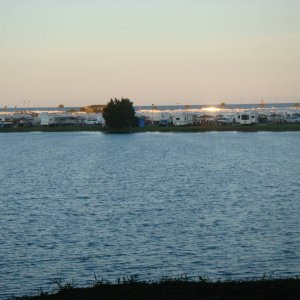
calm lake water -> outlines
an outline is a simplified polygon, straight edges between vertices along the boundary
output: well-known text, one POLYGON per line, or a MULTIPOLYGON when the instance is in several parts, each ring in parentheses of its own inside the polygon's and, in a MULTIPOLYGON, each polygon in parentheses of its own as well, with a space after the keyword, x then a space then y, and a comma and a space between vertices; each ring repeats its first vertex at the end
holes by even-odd
POLYGON ((185 273, 191 276, 207 276, 213 279, 243 278, 260 277, 266 273, 275 277, 300 275, 300 132, 274 133, 270 132, 248 133, 226 132, 196 133, 148 133, 113 135, 98 133, 75 132, 71 133, 0 133, 0 298, 6 298, 10 295, 34 294, 41 288, 47 292, 56 286, 50 281, 59 278, 86 286, 94 280, 94 271, 97 276, 112 280, 128 275, 139 275, 139 279, 158 279, 164 275, 175 276, 185 273))

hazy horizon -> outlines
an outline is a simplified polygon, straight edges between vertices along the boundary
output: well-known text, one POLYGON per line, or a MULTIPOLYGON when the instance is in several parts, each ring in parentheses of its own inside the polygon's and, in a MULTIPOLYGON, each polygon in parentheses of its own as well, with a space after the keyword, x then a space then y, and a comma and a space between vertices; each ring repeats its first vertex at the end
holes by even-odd
POLYGON ((224 102, 228 104, 258 103, 262 98, 266 103, 291 102, 300 102, 300 21, 299 16, 300 2, 295 0, 255 0, 251 1, 231 0, 144 1, 130 0, 126 1, 116 0, 75 0, 71 2, 67 0, 40 1, 36 0, 0 0, 0 15, 1 19, 0 36, 1 41, 0 56, 0 106, 54 107, 63 104, 67 106, 84 106, 92 104, 104 104, 111 98, 129 97, 136 105, 173 105, 178 103, 182 105, 214 105, 224 102))
MULTIPOLYGON (((62 102, 58 105, 54 105, 50 103, 50 105, 39 105, 33 106, 31 101, 26 101, 18 105, 5 105, 2 107, 0 105, 0 112, 2 108, 14 109, 16 108, 17 110, 21 109, 44 108, 55 108, 62 104, 66 108, 78 108, 86 106, 95 105, 105 105, 110 99, 102 101, 101 100, 96 103, 95 101, 85 101, 83 105, 66 105, 62 102)), ((152 104, 155 108, 160 107, 171 107, 180 106, 178 107, 189 106, 194 107, 200 106, 219 107, 222 102, 215 102, 211 101, 210 103, 193 103, 193 104, 186 102, 178 103, 162 104, 158 102, 150 104, 146 103, 147 104, 139 104, 135 103, 133 99, 130 99, 135 107, 152 107, 152 104)), ((290 104, 294 105, 299 104, 300 101, 288 101, 284 99, 281 102, 279 98, 274 100, 264 101, 262 102, 268 107, 273 104, 276 106, 276 104, 290 104)), ((261 101, 252 100, 254 101, 240 102, 224 102, 225 106, 244 105, 261 105, 261 101)), ((53 103, 57 103, 55 102, 53 101, 53 103)))

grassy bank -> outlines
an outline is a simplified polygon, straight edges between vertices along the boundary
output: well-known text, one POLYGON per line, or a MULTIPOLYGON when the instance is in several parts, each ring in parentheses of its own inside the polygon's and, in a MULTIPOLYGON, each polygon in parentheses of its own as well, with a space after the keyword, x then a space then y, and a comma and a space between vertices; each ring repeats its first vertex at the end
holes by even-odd
POLYGON ((162 132, 199 132, 222 131, 235 131, 246 132, 269 131, 300 131, 300 124, 265 124, 247 125, 243 125, 235 124, 233 125, 212 125, 190 126, 174 126, 162 127, 152 126, 141 128, 135 128, 131 131, 138 132, 153 132, 157 131, 162 132))
POLYGON ((105 131, 103 127, 99 126, 81 126, 75 125, 73 126, 63 126, 59 127, 39 126, 26 127, 6 128, 0 128, 0 133, 21 132, 62 132, 83 131, 105 131))
POLYGON ((104 128, 100 126, 73 126, 51 127, 43 127, 39 126, 33 127, 7 128, 0 128, 0 133, 19 132, 60 132, 83 131, 96 131, 108 133, 127 133, 150 132, 198 132, 221 131, 233 131, 246 132, 269 131, 279 132, 286 131, 300 131, 300 124, 267 124, 245 125, 240 125, 236 124, 234 125, 213 125, 191 126, 168 126, 164 127, 154 126, 146 126, 141 128, 139 127, 127 129, 113 130, 109 130, 104 128))
POLYGON ((85 300, 98 299, 127 300, 168 299, 172 300, 187 299, 217 300, 226 299, 248 299, 262 300, 270 299, 275 300, 300 299, 300 278, 280 279, 264 279, 249 281, 233 281, 213 282, 201 278, 197 281, 191 281, 187 279, 166 279, 156 282, 139 282, 131 278, 115 284, 102 281, 96 281, 91 288, 80 288, 71 283, 62 284, 58 281, 56 291, 50 294, 41 292, 40 295, 29 297, 25 296, 16 298, 19 300, 52 300, 56 299, 67 300, 85 300))

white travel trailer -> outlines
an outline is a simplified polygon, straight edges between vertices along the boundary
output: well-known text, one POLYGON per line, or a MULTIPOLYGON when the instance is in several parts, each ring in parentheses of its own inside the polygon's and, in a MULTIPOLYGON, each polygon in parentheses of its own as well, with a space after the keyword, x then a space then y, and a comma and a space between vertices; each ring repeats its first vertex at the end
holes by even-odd
POLYGON ((49 117, 48 113, 43 113, 39 114, 40 125, 44 126, 48 126, 49 124, 49 117))
POLYGON ((291 115, 286 118, 286 122, 289 123, 300 123, 300 116, 295 114, 293 115, 291 115))
POLYGON ((39 115, 40 123, 43 126, 55 126, 72 125, 76 125, 83 121, 78 117, 70 114, 54 114, 42 113, 39 115))
POLYGON ((182 114, 177 114, 173 116, 173 125, 177 126, 181 126, 192 125, 193 123, 193 116, 191 114, 185 113, 180 113, 182 114))
POLYGON ((235 123, 236 122, 243 125, 257 124, 258 122, 258 113, 255 111, 249 111, 247 112, 242 112, 238 113, 235 119, 235 123))
POLYGON ((161 124, 161 123, 165 124, 169 124, 171 119, 171 117, 170 113, 164 112, 156 112, 148 114, 149 119, 152 124, 161 124))
POLYGON ((11 127, 15 124, 12 122, 12 118, 8 116, 4 115, 1 116, 0 114, 0 128, 7 127, 11 127))
POLYGON ((222 116, 218 118, 217 118, 216 122, 219 124, 231 124, 235 123, 235 116, 233 115, 224 115, 222 116))
POLYGON ((88 125, 104 125, 104 122, 105 124, 103 117, 101 115, 97 115, 96 114, 92 115, 87 115, 84 120, 83 123, 83 124, 88 125))

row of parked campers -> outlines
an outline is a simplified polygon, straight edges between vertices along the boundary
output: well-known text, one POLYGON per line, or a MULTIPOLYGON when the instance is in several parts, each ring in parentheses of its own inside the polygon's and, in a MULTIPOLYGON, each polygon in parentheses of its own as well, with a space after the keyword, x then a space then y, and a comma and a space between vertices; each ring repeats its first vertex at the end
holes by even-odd
MULTIPOLYGON (((239 113, 234 115, 230 115, 219 117, 221 118, 216 118, 211 116, 211 118, 210 122, 215 122, 221 124, 232 124, 236 123, 243 124, 253 124, 258 123, 258 116, 257 112, 242 112, 244 113, 239 113)), ((208 122, 208 118, 203 116, 204 117, 197 117, 187 113, 184 113, 179 115, 173 116, 173 125, 178 126, 186 125, 190 125, 201 122, 205 119, 204 123, 205 122, 208 122), (196 117, 196 121, 194 117, 196 117)), ((167 119, 162 121, 160 121, 159 125, 161 126, 168 125, 167 119)))

